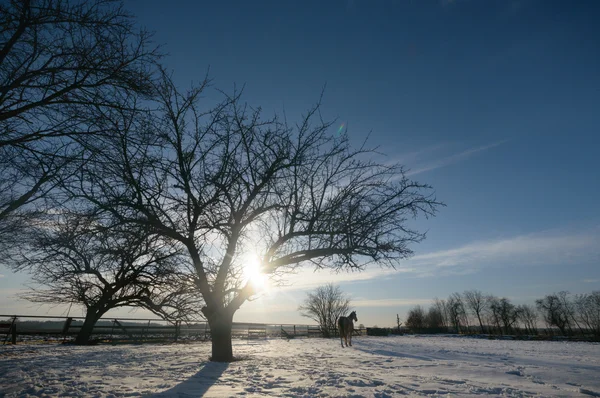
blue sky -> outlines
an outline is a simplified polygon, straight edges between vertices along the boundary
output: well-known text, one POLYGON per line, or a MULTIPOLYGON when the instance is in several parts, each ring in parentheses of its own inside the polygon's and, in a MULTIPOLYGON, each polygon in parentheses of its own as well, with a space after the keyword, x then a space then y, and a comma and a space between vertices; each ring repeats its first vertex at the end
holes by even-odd
MULTIPOLYGON (((347 124, 349 137, 358 142, 370 133, 370 142, 411 169, 411 178, 433 185, 439 198, 447 204, 434 219, 416 221, 417 227, 428 231, 428 240, 414 247, 416 255, 394 272, 375 267, 363 274, 306 273, 292 278, 294 285, 245 305, 234 318, 239 321, 308 322, 295 310, 308 289, 324 282, 337 282, 352 297, 362 324, 390 325, 413 304, 427 305, 430 299, 471 288, 510 298, 516 303, 529 302, 553 291, 589 292, 600 289, 600 156, 600 28, 596 23, 600 14, 600 3, 592 1, 493 0, 269 1, 169 2, 149 0, 125 3, 169 54, 165 62, 182 86, 199 81, 209 68, 214 86, 227 91, 244 84, 246 101, 263 107, 267 114, 284 109, 291 120, 316 102, 324 85, 323 116, 347 124)), ((0 269, 0 312, 47 313, 65 310, 32 307, 9 298, 25 279, 0 269)))

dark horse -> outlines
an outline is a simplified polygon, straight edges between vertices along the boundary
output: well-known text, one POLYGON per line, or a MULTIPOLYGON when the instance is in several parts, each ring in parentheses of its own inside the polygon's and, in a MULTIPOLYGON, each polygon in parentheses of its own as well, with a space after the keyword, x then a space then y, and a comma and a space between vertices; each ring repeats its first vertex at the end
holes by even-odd
POLYGON ((340 334, 341 344, 344 348, 344 339, 347 347, 348 345, 352 346, 352 335, 354 327, 352 322, 357 322, 357 316, 355 311, 352 311, 349 316, 345 317, 343 316, 339 317, 338 322, 338 327, 340 334))

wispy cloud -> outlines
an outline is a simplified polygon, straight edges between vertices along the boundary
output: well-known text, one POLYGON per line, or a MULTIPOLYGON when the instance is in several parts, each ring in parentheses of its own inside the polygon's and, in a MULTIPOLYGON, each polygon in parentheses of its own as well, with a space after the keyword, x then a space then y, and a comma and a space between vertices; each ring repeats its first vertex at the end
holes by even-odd
POLYGON ((599 283, 600 281, 600 279, 584 279, 583 282, 586 283, 599 283))
POLYGON ((424 163, 426 164, 419 165, 405 174, 408 176, 415 175, 454 164, 463 161, 480 152, 485 151, 503 144, 508 141, 502 140, 490 144, 472 148, 463 151, 455 154, 431 161, 424 163))
POLYGON ((0 278, 2 278, 6 276, 4 274, 0 274, 0 278))
POLYGON ((417 164, 425 158, 429 158, 433 156, 443 150, 448 149, 449 145, 448 143, 437 143, 437 144, 428 146, 420 149, 409 152, 403 153, 397 156, 391 158, 391 160, 387 163, 394 164, 398 163, 406 165, 412 165, 417 164))
POLYGON ((430 299, 416 299, 396 298, 394 299, 362 299, 352 300, 351 303, 353 307, 397 307, 406 306, 423 305, 425 306, 430 304, 434 300, 430 299))
POLYGON ((279 290, 304 290, 311 289, 326 283, 332 283, 337 284, 344 283, 361 282, 386 277, 390 277, 399 273, 407 273, 417 271, 409 268, 396 269, 386 268, 381 268, 374 265, 361 272, 343 272, 337 273, 326 270, 320 270, 315 272, 311 269, 302 269, 297 273, 286 278, 287 286, 279 288, 279 290))
POLYGON ((420 274, 427 276, 433 273, 439 274, 445 271, 452 273, 462 273, 475 272, 482 267, 497 265, 568 265, 583 262, 597 261, 600 257, 600 230, 596 228, 585 231, 574 232, 564 231, 550 231, 493 240, 477 241, 452 249, 444 250, 418 255, 407 261, 407 265, 411 270, 418 269, 420 274))

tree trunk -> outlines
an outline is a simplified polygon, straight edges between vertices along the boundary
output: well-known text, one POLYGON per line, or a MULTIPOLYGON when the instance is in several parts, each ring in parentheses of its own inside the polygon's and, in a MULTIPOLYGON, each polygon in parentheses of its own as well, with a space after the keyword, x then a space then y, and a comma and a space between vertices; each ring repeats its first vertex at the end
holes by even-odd
POLYGON ((481 334, 485 334, 483 324, 479 313, 477 313, 478 320, 480 325, 481 334))
POLYGON ((75 344, 88 344, 94 327, 99 318, 103 315, 105 311, 101 311, 95 307, 90 307, 87 311, 85 320, 75 340, 75 344))
POLYGON ((232 321, 233 315, 228 313, 227 309, 221 309, 207 318, 210 328, 212 344, 212 355, 210 359, 211 361, 220 362, 230 362, 234 361, 232 347, 232 321))

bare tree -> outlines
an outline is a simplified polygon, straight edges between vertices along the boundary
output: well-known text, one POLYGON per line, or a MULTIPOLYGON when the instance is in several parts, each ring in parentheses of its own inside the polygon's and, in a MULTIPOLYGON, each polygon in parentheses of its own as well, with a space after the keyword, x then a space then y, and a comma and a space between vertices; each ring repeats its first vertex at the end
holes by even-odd
POLYGON ((308 293, 307 297, 299 309, 302 315, 311 319, 318 323, 325 338, 330 336, 330 331, 336 329, 338 317, 347 315, 350 311, 350 300, 348 296, 344 294, 340 287, 330 283, 319 287, 313 291, 308 293))
POLYGON ((514 332, 514 328, 513 327, 519 318, 518 309, 515 305, 512 304, 508 298, 501 298, 494 304, 496 307, 496 311, 500 318, 502 322, 503 327, 506 334, 510 334, 514 332))
POLYGON ((399 314, 397 314, 396 322, 397 324, 397 332, 400 333, 401 329, 400 330, 402 323, 400 320, 399 314))
POLYGON ((407 220, 418 215, 432 216, 440 204, 432 195, 430 187, 407 179, 400 165, 379 164, 374 161, 375 152, 365 147, 353 148, 346 136, 336 136, 329 133, 330 124, 319 119, 319 105, 312 108, 294 128, 278 118, 263 120, 260 109, 249 109, 236 93, 209 111, 201 112, 196 105, 205 85, 184 94, 179 92, 167 76, 158 89, 161 106, 151 123, 118 125, 112 127, 120 132, 120 139, 103 143, 104 158, 99 156, 85 165, 85 180, 70 190, 72 194, 92 202, 122 222, 147 226, 163 237, 179 243, 188 253, 196 273, 198 290, 206 304, 203 310, 211 329, 213 361, 233 361, 231 334, 233 316, 243 303, 257 293, 257 287, 245 272, 250 262, 257 261, 262 274, 280 277, 303 264, 338 270, 361 270, 373 262, 392 267, 413 253, 409 246, 424 239, 425 235, 408 227, 407 220))
POLYGON ((181 259, 175 248, 158 237, 153 237, 141 228, 105 228, 98 218, 77 214, 64 214, 54 218, 53 222, 30 229, 28 245, 22 245, 17 253, 13 253, 11 265, 14 270, 24 270, 30 273, 34 284, 31 291, 21 296, 33 302, 62 304, 70 302, 84 306, 86 310, 85 320, 76 338, 76 344, 86 344, 97 321, 109 310, 124 306, 130 306, 146 308, 170 321, 195 319, 200 304, 193 288, 194 277, 181 271, 181 259))
POLYGON ((487 303, 485 295, 481 291, 475 290, 470 290, 463 293, 464 299, 467 307, 477 319, 479 323, 481 334, 485 333, 482 320, 482 316, 485 311, 487 307, 487 303))
POLYGON ((586 294, 576 295, 574 302, 579 320, 595 337, 600 337, 600 291, 595 291, 590 294, 586 294))
POLYGON ((436 306, 431 306, 428 310, 425 319, 426 327, 434 330, 438 330, 444 327, 444 323, 443 316, 440 309, 436 306))
POLYGON ((502 325, 501 310, 501 306, 500 299, 497 297, 489 294, 486 298, 487 305, 489 318, 489 324, 493 325, 497 330, 498 334, 502 334, 502 325))
POLYGON ((544 320, 548 326, 554 326, 558 328, 562 335, 572 334, 572 329, 570 328, 569 317, 567 316, 567 312, 564 307, 561 298, 556 294, 550 294, 541 299, 536 300, 536 305, 540 312, 544 320))
POLYGON ((445 300, 443 299, 434 298, 434 303, 433 305, 436 309, 441 315, 441 323, 442 321, 441 327, 446 328, 447 328, 449 324, 447 304, 445 300))
POLYGON ((462 333, 465 326, 468 330, 468 324, 466 319, 467 315, 466 311, 462 297, 459 293, 452 293, 447 300, 447 307, 448 315, 450 323, 457 333, 462 333))
POLYGON ((568 321, 568 326, 571 333, 572 333, 572 324, 574 324, 579 330, 583 336, 584 332, 581 326, 578 321, 577 308, 574 301, 570 297, 570 293, 567 291, 562 291, 556 294, 560 302, 566 318, 568 321))
POLYGON ((534 306, 525 304, 518 306, 517 311, 518 316, 520 321, 525 328, 528 334, 537 334, 537 319, 538 317, 537 312, 534 306))
POLYGON ((406 326, 414 332, 420 332, 425 328, 426 324, 426 314, 423 308, 419 305, 412 307, 408 312, 407 317, 405 323, 406 326))
POLYGON ((152 93, 151 75, 157 57, 156 48, 150 45, 150 35, 143 31, 136 31, 133 17, 124 11, 119 1, 105 0, 79 1, 55 0, 14 0, 0 3, 0 240, 10 237, 15 228, 23 224, 23 209, 47 195, 54 187, 53 179, 66 170, 65 166, 77 159, 80 151, 75 138, 103 133, 94 128, 90 111, 99 107, 119 107, 121 98, 136 92, 143 95, 152 93))

